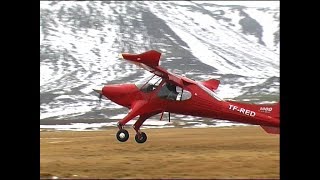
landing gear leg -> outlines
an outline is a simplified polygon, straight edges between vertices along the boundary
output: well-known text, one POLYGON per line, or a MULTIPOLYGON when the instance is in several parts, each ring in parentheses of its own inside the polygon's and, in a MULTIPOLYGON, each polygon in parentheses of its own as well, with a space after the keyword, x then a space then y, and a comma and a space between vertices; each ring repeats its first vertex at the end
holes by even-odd
POLYGON ((142 143, 146 142, 147 138, 147 137, 146 133, 142 132, 141 132, 140 128, 143 123, 148 117, 146 116, 142 116, 144 115, 140 116, 139 118, 133 126, 133 128, 134 128, 136 132, 135 139, 137 143, 142 143))
POLYGON ((125 142, 129 139, 129 135, 128 131, 123 128, 125 124, 136 116, 137 115, 135 115, 131 113, 129 113, 125 118, 119 121, 117 125, 119 129, 119 130, 116 134, 116 138, 121 142, 125 142))

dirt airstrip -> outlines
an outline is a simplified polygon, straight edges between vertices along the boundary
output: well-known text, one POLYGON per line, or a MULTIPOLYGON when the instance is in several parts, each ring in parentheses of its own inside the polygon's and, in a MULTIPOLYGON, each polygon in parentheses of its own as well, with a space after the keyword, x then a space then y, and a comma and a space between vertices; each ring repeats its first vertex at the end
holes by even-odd
POLYGON ((259 126, 247 126, 245 127, 197 128, 176 128, 154 129, 144 129, 148 136, 147 142, 143 144, 136 143, 134 139, 134 132, 131 128, 127 128, 130 134, 129 140, 124 143, 118 142, 115 137, 116 128, 97 131, 76 132, 74 131, 64 131, 40 132, 40 176, 44 178, 52 177, 65 178, 182 178, 279 178, 279 135, 266 134, 259 126))

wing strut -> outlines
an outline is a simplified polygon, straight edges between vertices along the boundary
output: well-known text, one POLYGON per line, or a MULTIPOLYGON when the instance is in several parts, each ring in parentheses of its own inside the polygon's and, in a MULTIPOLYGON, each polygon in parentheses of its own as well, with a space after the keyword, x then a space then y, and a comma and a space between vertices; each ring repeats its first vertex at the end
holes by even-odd
POLYGON ((164 112, 164 110, 161 115, 160 120, 161 122, 164 112))
MULTIPOLYGON (((160 120, 161 121, 163 117, 164 111, 161 113, 160 120)), ((168 112, 169 118, 169 123, 170 121, 170 112, 168 112)))

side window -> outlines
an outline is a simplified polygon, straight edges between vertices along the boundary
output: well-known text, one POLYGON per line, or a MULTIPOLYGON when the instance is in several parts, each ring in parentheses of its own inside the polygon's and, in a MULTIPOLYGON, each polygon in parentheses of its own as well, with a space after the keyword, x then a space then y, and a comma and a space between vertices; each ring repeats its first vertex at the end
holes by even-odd
POLYGON ((191 96, 191 92, 187 91, 188 90, 183 89, 180 87, 176 87, 177 89, 178 95, 176 100, 179 101, 187 100, 191 98, 192 94, 191 96))
POLYGON ((190 92, 186 90, 172 84, 168 83, 164 83, 161 88, 158 94, 159 97, 165 99, 177 101, 181 101, 185 100, 190 99, 192 95, 191 94, 190 92))
POLYGON ((158 91, 158 96, 161 98, 171 100, 176 100, 178 93, 176 90, 176 86, 172 84, 168 83, 164 83, 161 88, 159 92, 158 91))

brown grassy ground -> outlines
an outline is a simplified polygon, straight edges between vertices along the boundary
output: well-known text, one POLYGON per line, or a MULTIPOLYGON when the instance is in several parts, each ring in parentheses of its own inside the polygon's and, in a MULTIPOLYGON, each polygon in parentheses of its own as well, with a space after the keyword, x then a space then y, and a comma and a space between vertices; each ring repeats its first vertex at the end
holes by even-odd
POLYGON ((271 135, 266 133, 259 127, 249 126, 251 127, 213 128, 208 128, 186 129, 179 128, 157 129, 150 129, 142 130, 148 134, 148 141, 143 144, 136 143, 134 139, 134 130, 128 129, 130 136, 128 141, 124 143, 118 142, 115 137, 116 129, 110 129, 102 131, 80 132, 65 131, 63 132, 40 132, 40 177, 49 177, 56 176, 60 178, 84 178, 88 177, 95 178, 279 178, 279 135, 271 135))

